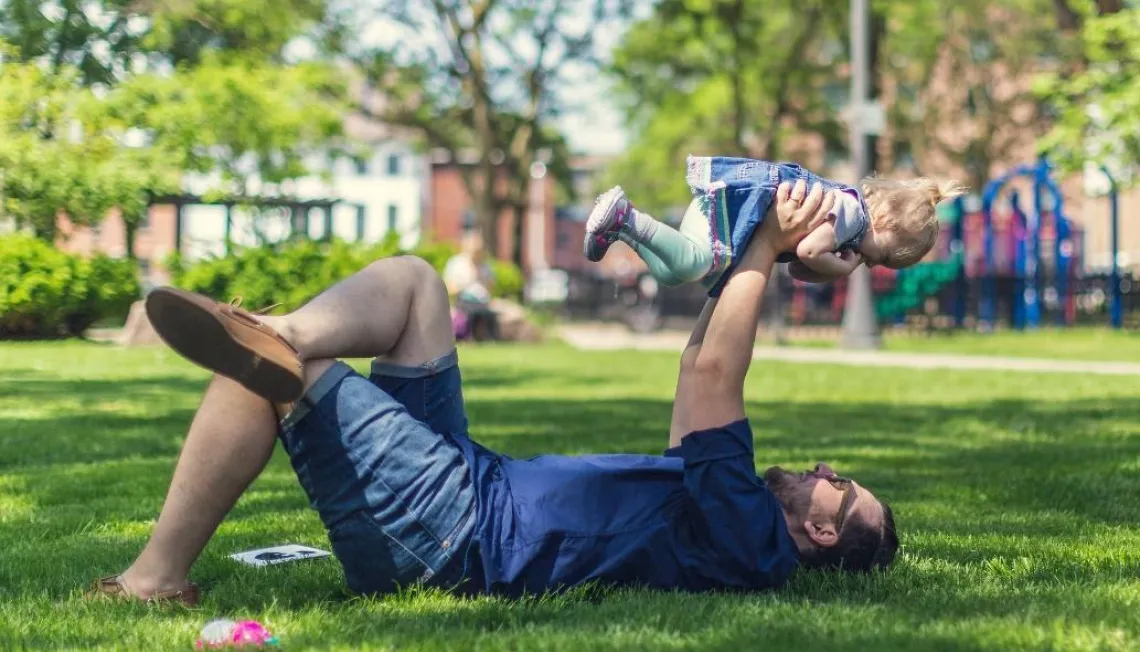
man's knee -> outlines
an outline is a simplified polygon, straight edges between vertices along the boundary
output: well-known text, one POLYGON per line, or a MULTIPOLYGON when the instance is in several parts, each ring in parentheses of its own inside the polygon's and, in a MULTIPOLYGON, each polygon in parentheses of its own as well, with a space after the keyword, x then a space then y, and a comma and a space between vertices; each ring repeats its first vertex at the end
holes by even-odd
POLYGON ((391 259, 406 269, 409 274, 418 279, 426 280, 430 279, 442 282, 439 275, 433 266, 429 262, 422 258, 414 255, 400 255, 391 259))
POLYGON ((414 365, 429 361, 454 350, 455 343, 451 317, 450 298, 443 280, 430 263, 421 258, 413 256, 400 256, 389 259, 393 265, 388 271, 397 274, 406 288, 409 312, 397 347, 387 356, 395 363, 414 365))
POLYGON ((374 275, 374 282, 380 284, 387 288, 398 288, 414 294, 442 292, 446 298, 446 290, 441 278, 432 265, 422 258, 410 254, 379 259, 370 264, 367 269, 374 275))
POLYGON ((450 321, 449 310, 450 300, 446 286, 442 278, 432 265, 422 258, 408 255, 395 258, 402 267, 412 291, 412 301, 413 309, 422 314, 425 310, 432 316, 446 316, 450 321))

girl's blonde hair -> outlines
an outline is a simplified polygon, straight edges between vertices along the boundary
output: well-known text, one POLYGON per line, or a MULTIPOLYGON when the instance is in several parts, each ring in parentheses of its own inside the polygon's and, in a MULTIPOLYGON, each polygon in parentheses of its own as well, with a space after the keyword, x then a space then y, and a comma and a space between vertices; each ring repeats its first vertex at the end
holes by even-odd
POLYGON ((939 231, 939 226, 935 208, 939 202, 966 194, 966 189, 955 181, 937 181, 927 178, 907 180, 897 180, 878 178, 863 179, 861 186, 870 215, 872 228, 877 232, 888 232, 895 235, 895 246, 886 256, 883 264, 890 268, 901 269, 918 263, 934 248, 939 231))

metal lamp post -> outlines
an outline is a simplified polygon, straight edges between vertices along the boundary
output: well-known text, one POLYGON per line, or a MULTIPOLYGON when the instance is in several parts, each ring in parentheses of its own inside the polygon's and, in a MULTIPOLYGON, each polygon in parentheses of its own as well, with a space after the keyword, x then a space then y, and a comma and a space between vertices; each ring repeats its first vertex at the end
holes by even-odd
MULTIPOLYGON (((871 49, 869 0, 851 0, 850 6, 851 38, 851 99, 850 122, 851 153, 857 182, 873 172, 872 157, 873 143, 871 129, 873 106, 868 102, 870 93, 870 59, 871 49)), ((881 335, 874 305, 870 270, 862 264, 848 278, 848 288, 843 323, 841 346, 851 349, 875 349, 881 347, 881 335)))

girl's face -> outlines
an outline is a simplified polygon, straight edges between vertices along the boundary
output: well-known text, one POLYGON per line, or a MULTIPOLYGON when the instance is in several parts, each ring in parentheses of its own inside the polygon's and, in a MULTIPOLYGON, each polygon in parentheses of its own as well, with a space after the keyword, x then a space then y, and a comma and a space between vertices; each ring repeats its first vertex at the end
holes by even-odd
POLYGON ((893 233, 871 231, 863 240, 858 249, 859 253, 863 256, 864 264, 869 268, 881 265, 889 266, 889 253, 895 245, 895 237, 893 233))

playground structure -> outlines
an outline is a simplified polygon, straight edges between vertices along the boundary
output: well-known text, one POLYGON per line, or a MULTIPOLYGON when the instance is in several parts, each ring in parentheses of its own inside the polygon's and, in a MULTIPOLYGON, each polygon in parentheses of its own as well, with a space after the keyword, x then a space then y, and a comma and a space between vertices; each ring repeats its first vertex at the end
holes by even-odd
MULTIPOLYGON (((1080 253, 1083 249, 1083 234, 1065 217, 1063 194, 1051 175, 1051 166, 1043 159, 1034 165, 1022 165, 992 181, 985 188, 982 197, 983 237, 981 276, 984 280, 981 304, 979 308, 979 328, 990 331, 997 321, 997 279, 1001 273, 1007 275, 1013 280, 1011 325, 1016 329, 1035 329, 1042 323, 1042 299, 1062 308, 1054 311, 1056 325, 1072 325, 1075 320, 1075 305, 1071 291, 1074 270, 1081 267, 1080 253), (1009 209, 1003 230, 995 218, 995 207, 1003 192, 1017 178, 1031 180, 1032 212, 1025 212, 1017 189, 1009 194, 1009 209), (1004 260, 999 260, 999 253, 1005 253, 1004 260)), ((962 327, 966 311, 958 307, 955 312, 955 324, 962 327)), ((967 266, 979 260, 967 257, 967 266)))
MULTIPOLYGON (((1013 329, 1035 329, 1048 322, 1061 327, 1075 325, 1078 315, 1076 295, 1084 264, 1084 232, 1065 212, 1064 196, 1046 159, 1018 166, 988 183, 982 191, 980 205, 971 209, 966 197, 938 207, 943 227, 934 259, 904 270, 874 269, 877 312, 882 323, 905 323, 908 314, 935 301, 934 311, 950 317, 953 328, 973 328, 985 332, 1004 324, 1013 329)), ((1108 197, 1111 208, 1111 270, 1105 286, 1108 321, 1113 328, 1123 327, 1122 277, 1118 265, 1118 194, 1114 178, 1102 168, 1108 180, 1108 197)), ((804 295, 811 290, 799 283, 792 294, 792 322, 802 321, 804 295)), ((835 320, 841 314, 845 298, 842 284, 838 284, 830 303, 835 320)))

